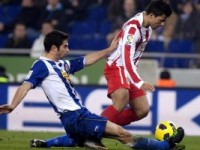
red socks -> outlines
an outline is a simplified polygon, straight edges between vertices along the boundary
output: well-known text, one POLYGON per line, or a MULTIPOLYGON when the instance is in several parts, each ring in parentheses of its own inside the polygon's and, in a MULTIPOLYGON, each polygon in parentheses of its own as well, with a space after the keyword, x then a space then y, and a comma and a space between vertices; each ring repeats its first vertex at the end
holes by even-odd
POLYGON ((119 116, 118 114, 118 116, 115 120, 114 122, 119 125, 122 126, 129 125, 130 123, 138 120, 138 118, 136 114, 132 109, 128 108, 129 109, 124 109, 120 114, 119 116))
POLYGON ((119 112, 111 105, 109 106, 105 109, 104 110, 101 114, 101 116, 105 117, 110 121, 116 123, 114 122, 117 117, 120 113, 121 112, 119 112))
POLYGON ((124 109, 121 113, 116 110, 111 104, 110 106, 105 109, 101 114, 101 116, 102 116, 106 117, 109 121, 113 122, 121 126, 124 126, 129 124, 134 121, 138 120, 138 118, 134 111, 133 110, 129 108, 130 109, 124 109))

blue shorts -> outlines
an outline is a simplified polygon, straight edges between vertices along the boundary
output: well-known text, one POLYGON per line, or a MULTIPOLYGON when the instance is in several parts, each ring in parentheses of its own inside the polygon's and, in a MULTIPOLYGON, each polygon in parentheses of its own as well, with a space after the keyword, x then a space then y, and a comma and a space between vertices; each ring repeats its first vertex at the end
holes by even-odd
POLYGON ((81 109, 74 111, 68 111, 62 114, 61 114, 60 118, 63 125, 67 133, 68 134, 69 134, 71 138, 78 139, 76 138, 81 139, 101 139, 106 127, 107 119, 105 118, 92 113, 86 108, 81 108, 81 109))

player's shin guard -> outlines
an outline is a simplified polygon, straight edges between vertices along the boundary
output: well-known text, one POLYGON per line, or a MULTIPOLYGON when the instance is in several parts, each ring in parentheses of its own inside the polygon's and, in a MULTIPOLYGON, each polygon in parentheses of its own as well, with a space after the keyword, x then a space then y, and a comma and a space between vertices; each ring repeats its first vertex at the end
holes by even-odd
POLYGON ((67 135, 62 135, 64 136, 60 136, 52 139, 46 140, 47 146, 48 147, 53 147, 51 146, 58 147, 71 147, 75 146, 75 141, 72 139, 67 135))

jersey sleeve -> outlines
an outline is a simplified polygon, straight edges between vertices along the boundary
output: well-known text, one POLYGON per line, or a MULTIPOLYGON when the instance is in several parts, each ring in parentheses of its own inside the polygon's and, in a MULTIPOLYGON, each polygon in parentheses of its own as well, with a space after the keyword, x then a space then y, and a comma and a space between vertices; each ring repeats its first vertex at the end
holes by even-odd
POLYGON ((24 82, 28 82, 32 84, 32 88, 34 88, 40 84, 42 83, 40 82, 44 81, 42 80, 48 76, 49 72, 46 66, 43 61, 37 60, 39 61, 37 61, 34 63, 29 71, 28 75, 27 75, 25 80, 24 81, 24 82))
POLYGON ((127 73, 131 83, 135 85, 136 87, 140 88, 143 83, 144 83, 139 75, 137 71, 137 66, 136 68, 135 62, 137 58, 135 58, 136 47, 136 43, 140 40, 140 32, 138 28, 134 25, 129 25, 125 30, 122 41, 122 61, 123 65, 127 71, 127 73))
POLYGON ((69 66, 69 72, 68 70, 69 74, 72 74, 84 68, 85 65, 83 64, 85 64, 84 61, 85 61, 84 58, 85 57, 81 57, 79 58, 70 60, 67 62, 69 66))

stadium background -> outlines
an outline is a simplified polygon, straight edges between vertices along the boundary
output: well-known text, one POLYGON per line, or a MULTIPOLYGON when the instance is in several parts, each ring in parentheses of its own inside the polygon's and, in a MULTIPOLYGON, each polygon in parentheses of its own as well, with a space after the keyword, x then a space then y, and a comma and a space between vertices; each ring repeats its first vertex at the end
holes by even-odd
MULTIPOLYGON (((194 39, 190 38, 172 38, 167 47, 165 47, 166 41, 164 37, 160 38, 166 29, 156 31, 157 38, 152 39, 148 45, 140 66, 139 70, 143 78, 155 84, 159 77, 161 71, 167 68, 171 73, 173 78, 177 83, 177 87, 171 88, 161 88, 157 87, 154 93, 148 95, 151 107, 151 111, 148 117, 138 122, 132 124, 126 128, 135 133, 142 134, 152 134, 157 123, 162 120, 170 120, 184 127, 187 135, 200 135, 200 109, 197 107, 200 106, 200 71, 197 64, 200 58, 196 44, 194 39)), ((0 3, 0 23, 4 23, 4 25, 8 25, 12 24, 12 26, 0 31, 0 65, 6 67, 9 78, 9 83, 0 83, 0 104, 9 103, 16 89, 23 80, 31 65, 36 58, 31 58, 31 48, 12 48, 6 47, 6 43, 13 34, 15 20, 22 9, 21 1, 14 1, 5 0, 0 3)), ((106 37, 113 31, 113 22, 108 20, 110 1, 90 1, 84 0, 84 8, 86 14, 79 20, 73 20, 72 24, 68 25, 65 29, 61 28, 57 27, 56 28, 69 32, 71 36, 69 41, 71 50, 69 58, 86 54, 94 50, 105 48, 109 42, 106 37)), ((62 131, 63 131, 58 120, 47 103, 46 99, 39 88, 27 95, 24 102, 10 115, 0 115, 0 129, 7 130, 62 131)), ((72 76, 72 81, 77 85, 77 89, 84 103, 89 109, 98 114, 111 102, 106 97, 106 93, 105 80, 102 73, 103 73, 104 60, 72 76)), ((148 1, 137 0, 138 12, 146 6, 148 1)), ((38 35, 27 32, 27 38, 32 44, 38 35)), ((183 3, 186 1, 177 1, 175 6, 183 3)), ((36 4, 45 8, 46 4, 44 0, 44 4, 36 4)), ((34 18, 32 18, 33 23, 38 21, 34 18)), ((34 33, 37 33, 41 30, 37 29, 34 33)), ((64 9, 67 9, 66 4, 64 3, 64 9)), ((199 4, 198 1, 190 1, 199 4)), ((30 26, 26 25, 28 30, 30 26)), ((197 10, 196 14, 200 14, 197 10)), ((181 14, 177 13, 178 17, 181 14)), ((72 2, 73 0, 67 1, 72 2)))

